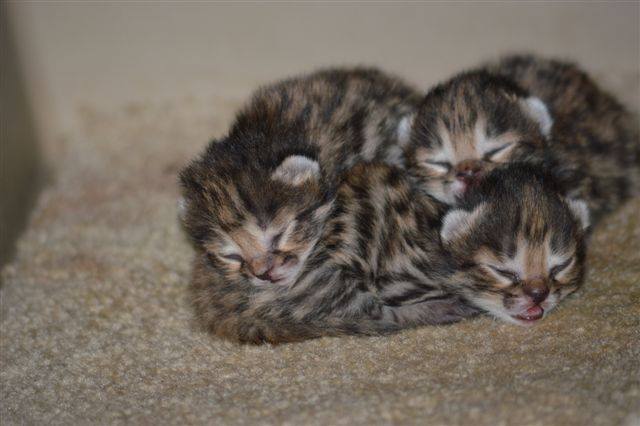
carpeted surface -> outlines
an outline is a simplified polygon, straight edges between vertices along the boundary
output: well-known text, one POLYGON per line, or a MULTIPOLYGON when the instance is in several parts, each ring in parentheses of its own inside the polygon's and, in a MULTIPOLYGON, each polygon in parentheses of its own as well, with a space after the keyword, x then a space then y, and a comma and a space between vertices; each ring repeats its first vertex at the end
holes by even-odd
POLYGON ((1 296, 1 367, 0 418, 3 424, 36 423, 165 423, 412 424, 537 424, 580 425, 639 424, 640 409, 640 200, 633 201, 603 223, 593 237, 589 259, 590 271, 585 288, 541 324, 530 330, 500 323, 485 317, 450 326, 422 328, 383 338, 330 338, 276 347, 239 346, 209 337, 194 326, 186 292, 191 251, 175 220, 176 172, 213 135, 223 133, 240 99, 208 99, 204 102, 191 98, 160 105, 132 105, 116 113, 100 113, 87 109, 81 113, 85 130, 49 148, 55 179, 42 195, 18 247, 18 258, 4 269, 1 296))

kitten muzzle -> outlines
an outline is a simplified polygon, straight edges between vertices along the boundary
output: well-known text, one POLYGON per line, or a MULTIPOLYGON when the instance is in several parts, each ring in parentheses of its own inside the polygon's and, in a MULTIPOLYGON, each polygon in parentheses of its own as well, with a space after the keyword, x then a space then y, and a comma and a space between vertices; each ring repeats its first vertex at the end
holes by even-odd
POLYGON ((482 162, 473 160, 467 160, 458 164, 455 169, 455 177, 454 192, 456 192, 458 197, 464 196, 469 189, 478 185, 482 179, 485 171, 482 162))

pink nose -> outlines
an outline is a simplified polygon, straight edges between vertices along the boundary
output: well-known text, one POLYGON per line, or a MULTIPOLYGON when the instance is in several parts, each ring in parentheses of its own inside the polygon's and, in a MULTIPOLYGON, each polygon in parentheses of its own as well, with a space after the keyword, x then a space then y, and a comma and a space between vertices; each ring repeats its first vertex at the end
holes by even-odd
POLYGON ((535 279, 523 283, 523 291, 526 295, 530 297, 535 304, 539 304, 543 302, 547 297, 549 293, 549 288, 543 280, 539 279, 535 279))
POLYGON ((483 170, 482 164, 478 161, 474 160, 465 160, 455 166, 456 178, 460 180, 466 184, 469 184, 474 181, 477 177, 483 170))
POLYGON ((274 266, 274 260, 270 257, 259 257, 251 260, 248 264, 250 270, 253 275, 259 278, 262 276, 268 276, 274 266))
POLYGON ((274 280, 274 279, 271 274, 273 273, 273 268, 260 275, 256 275, 257 278, 264 281, 268 281, 273 282, 274 280))

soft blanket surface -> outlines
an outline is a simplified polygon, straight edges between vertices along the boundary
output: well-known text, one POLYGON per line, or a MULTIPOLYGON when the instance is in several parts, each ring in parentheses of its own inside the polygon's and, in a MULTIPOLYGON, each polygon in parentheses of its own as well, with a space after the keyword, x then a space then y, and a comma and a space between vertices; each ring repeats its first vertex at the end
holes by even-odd
POLYGON ((633 200, 602 223, 592 237, 586 286, 537 327, 524 329, 482 317, 451 326, 426 327, 380 338, 329 338, 275 347, 240 346, 212 338, 195 327, 186 291, 192 252, 176 221, 177 171, 212 135, 222 135, 240 99, 184 99, 161 104, 135 104, 109 114, 88 108, 80 114, 84 129, 53 147, 50 162, 54 178, 41 195, 28 230, 19 243, 17 258, 3 270, 0 306, 0 418, 3 424, 151 423, 196 424, 471 424, 475 426, 502 424, 580 425, 639 424, 640 410, 640 200, 633 200))

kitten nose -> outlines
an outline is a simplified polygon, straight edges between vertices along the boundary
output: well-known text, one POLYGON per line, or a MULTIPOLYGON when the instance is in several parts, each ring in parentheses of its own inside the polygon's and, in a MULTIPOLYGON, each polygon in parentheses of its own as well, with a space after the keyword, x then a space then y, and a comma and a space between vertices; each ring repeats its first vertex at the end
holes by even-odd
POLYGON ((461 162, 456 165, 456 178, 466 183, 472 182, 483 169, 481 162, 474 160, 466 160, 461 162))
POLYGON ((269 257, 264 258, 255 258, 250 261, 248 266, 252 274, 260 279, 264 276, 268 276, 269 272, 273 269, 274 264, 273 259, 269 257))
POLYGON ((272 278, 271 274, 273 271, 273 269, 269 269, 264 273, 260 275, 256 275, 257 278, 264 281, 273 281, 273 276, 272 278))
POLYGON ((549 293, 549 289, 545 282, 541 279, 533 279, 535 280, 528 281, 523 284, 523 291, 526 295, 530 297, 535 304, 539 304, 543 302, 547 297, 549 293))

